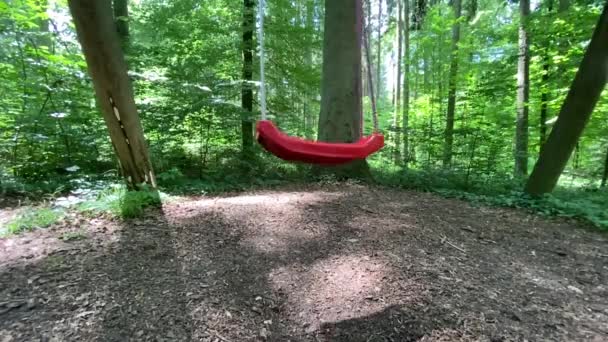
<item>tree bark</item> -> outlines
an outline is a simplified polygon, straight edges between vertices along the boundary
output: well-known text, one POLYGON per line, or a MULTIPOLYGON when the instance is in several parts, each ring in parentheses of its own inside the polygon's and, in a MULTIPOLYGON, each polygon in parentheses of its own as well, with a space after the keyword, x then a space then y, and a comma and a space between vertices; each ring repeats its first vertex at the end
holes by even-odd
POLYGON ((410 94, 409 87, 410 65, 410 26, 410 0, 404 0, 404 23, 403 27, 404 31, 404 59, 403 94, 403 111, 402 115, 403 135, 403 163, 406 168, 410 158, 409 149, 409 116, 410 94))
POLYGON ((529 65, 530 61, 529 48, 530 42, 528 32, 527 23, 530 11, 530 5, 529 0, 520 0, 519 48, 519 54, 517 80, 517 112, 515 142, 515 156, 514 175, 519 178, 527 176, 528 162, 528 129, 529 125, 528 121, 529 101, 529 65))
POLYGON ((608 79, 608 3, 605 3, 603 10, 579 68, 565 100, 562 106, 557 120, 546 142, 543 150, 526 185, 525 190, 530 195, 540 195, 551 192, 554 188, 570 157, 599 99, 608 79))
POLYGON ((458 66, 458 46, 460 38, 460 28, 461 4, 461 0, 453 0, 453 10, 456 22, 454 24, 452 30, 452 44, 451 59, 449 77, 448 104, 446 118, 446 125, 444 135, 443 166, 448 168, 451 164, 453 152, 453 139, 456 97, 457 80, 458 66))
POLYGON ((250 155, 254 139, 252 116, 253 106, 253 92, 252 88, 253 72, 253 34, 255 22, 254 17, 255 0, 244 0, 243 6, 242 37, 242 76, 243 80, 241 92, 241 103, 243 114, 241 121, 242 149, 242 153, 246 156, 250 155))
POLYGON ((111 3, 107 1, 69 0, 68 4, 73 17, 76 29, 94 86, 98 103, 109 131, 111 140, 118 158, 121 170, 129 189, 139 188, 144 183, 156 188, 156 182, 146 143, 134 99, 133 90, 127 72, 127 68, 112 17, 111 3))
MULTIPOLYGON (((319 140, 329 142, 355 142, 361 137, 362 127, 362 100, 361 67, 362 25, 363 13, 362 0, 333 0, 325 2, 325 17, 324 30, 321 108, 319 122, 319 140)), ((369 169, 366 160, 361 160, 339 167, 332 168, 333 173, 342 178, 370 178, 369 169)))
POLYGON ((402 160, 400 148, 401 142, 401 132, 400 121, 399 119, 401 114, 401 90, 402 56, 402 45, 403 39, 402 35, 403 31, 403 21, 402 0, 397 0, 397 28, 396 41, 397 45, 396 68, 397 69, 395 87, 395 94, 394 116, 393 123, 395 142, 393 154, 394 161, 398 165, 400 165, 402 160))

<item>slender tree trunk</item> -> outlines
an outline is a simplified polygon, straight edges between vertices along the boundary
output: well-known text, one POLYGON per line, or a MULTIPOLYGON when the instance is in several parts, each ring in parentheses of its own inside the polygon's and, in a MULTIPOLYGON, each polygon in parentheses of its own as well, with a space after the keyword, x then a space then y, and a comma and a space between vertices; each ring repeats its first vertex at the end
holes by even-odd
POLYGON ((601 185, 602 188, 606 187, 608 180, 608 147, 606 150, 606 155, 604 163, 604 167, 603 174, 602 178, 601 185))
POLYGON ((73 17, 77 33, 93 82, 98 102, 110 134, 111 140, 118 158, 123 175, 130 189, 138 188, 143 182, 156 188, 156 182, 146 143, 134 99, 133 90, 127 72, 126 65, 112 17, 111 3, 107 1, 69 0, 69 7, 73 17))
POLYGON ((397 71, 396 75, 395 90, 394 120, 393 124, 395 133, 394 160, 396 164, 401 165, 401 154, 400 150, 401 140, 401 133, 400 120, 399 120, 401 113, 401 90, 402 56, 402 45, 403 21, 402 0, 397 0, 397 26, 396 43, 397 47, 396 66, 397 71))
POLYGON ((376 80, 377 97, 379 100, 382 96, 382 78, 381 74, 382 66, 382 27, 383 9, 382 5, 384 0, 378 0, 378 13, 377 42, 377 61, 376 65, 377 81, 376 80))
MULTIPOLYGON (((362 0, 333 0, 325 2, 325 11, 321 107, 319 122, 319 140, 329 142, 355 142, 361 137, 362 117, 361 51, 363 28, 362 24, 363 14, 362 0)), ((333 172, 339 177, 370 178, 368 163, 364 159, 339 167, 332 168, 333 172)))
POLYGON ((520 15, 519 38, 519 55, 517 79, 517 112, 515 144, 515 158, 514 175, 520 178, 527 176, 528 162, 528 130, 529 92, 529 64, 530 60, 529 49, 528 20, 530 9, 530 5, 529 0, 520 0, 520 15))
POLYGON ((539 154, 542 153, 543 146, 546 140, 547 128, 546 122, 548 117, 549 85, 550 60, 548 48, 546 48, 543 58, 542 90, 541 97, 540 119, 539 150, 539 154))
POLYGON ((128 46, 129 34, 130 36, 129 29, 128 0, 113 0, 114 18, 116 25, 116 29, 124 47, 128 46))
POLYGON ((606 3, 590 42, 576 75, 561 109, 557 120, 546 142, 543 150, 525 187, 526 192, 533 195, 539 195, 551 192, 554 188, 570 157, 599 99, 608 79, 608 3, 606 3))
POLYGON ((476 0, 469 0, 468 6, 467 21, 469 22, 473 21, 477 13, 478 5, 478 1, 476 0))
POLYGON ((410 158, 409 154, 409 117, 410 95, 409 87, 410 71, 410 0, 404 0, 404 67, 403 92, 403 111, 402 115, 403 135, 403 155, 404 165, 406 168, 410 158))
POLYGON ((453 10, 456 21, 453 26, 452 31, 452 50, 450 67, 449 78, 448 103, 446 119, 446 126, 444 134, 443 166, 447 168, 451 165, 453 150, 453 139, 456 97, 458 65, 458 46, 460 38, 460 27, 461 5, 461 0, 453 0, 453 10))
MULTIPOLYGON (((539 155, 541 154, 547 135, 547 122, 549 115, 548 110, 549 94, 550 84, 549 86, 550 74, 550 65, 551 59, 549 54, 550 50, 549 41, 544 50, 543 63, 542 86, 541 100, 540 119, 539 151, 539 155)), ((559 12, 562 12, 566 10, 568 5, 567 1, 560 0, 559 7, 559 12)), ((553 11, 553 0, 547 0, 547 12, 550 13, 553 11)))
POLYGON ((47 17, 47 13, 49 5, 49 0, 36 0, 37 5, 39 6, 43 16, 39 20, 39 29, 40 35, 36 41, 38 46, 45 46, 51 49, 52 45, 52 41, 51 36, 49 33, 49 18, 47 17))
POLYGON ((254 138, 253 133, 253 120, 252 116, 253 106, 253 92, 252 88, 253 72, 253 34, 255 22, 254 19, 255 15, 254 10, 255 4, 255 0, 244 0, 243 5, 242 38, 242 76, 243 80, 241 92, 241 104, 243 112, 243 116, 241 120, 242 148, 242 153, 246 156, 250 156, 253 145, 254 138))
MULTIPOLYGON (((305 134, 306 138, 311 139, 313 135, 313 123, 314 119, 309 104, 311 100, 311 95, 308 89, 304 95, 305 97, 304 102, 305 130, 305 134)), ((310 38, 312 42, 316 33, 315 34, 314 15, 314 11, 315 5, 314 1, 306 1, 306 28, 312 31, 310 38)), ((313 49, 309 48, 306 54, 306 61, 308 65, 312 65, 313 61, 313 49)))

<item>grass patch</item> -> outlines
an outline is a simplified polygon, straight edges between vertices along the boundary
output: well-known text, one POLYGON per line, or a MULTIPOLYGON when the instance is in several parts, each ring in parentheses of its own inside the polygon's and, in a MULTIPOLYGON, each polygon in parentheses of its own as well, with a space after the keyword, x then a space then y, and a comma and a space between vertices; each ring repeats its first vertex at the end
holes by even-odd
POLYGON ((79 203, 76 207, 77 210, 85 214, 95 214, 108 213, 114 216, 119 217, 124 219, 137 217, 141 216, 146 208, 160 204, 163 195, 156 191, 147 190, 137 191, 127 191, 123 185, 113 185, 99 193, 96 198, 79 203))
POLYGON ((64 213, 63 210, 47 208, 30 208, 18 215, 17 217, 7 224, 6 234, 17 234, 24 231, 30 231, 35 229, 46 228, 59 221, 63 217, 64 213))

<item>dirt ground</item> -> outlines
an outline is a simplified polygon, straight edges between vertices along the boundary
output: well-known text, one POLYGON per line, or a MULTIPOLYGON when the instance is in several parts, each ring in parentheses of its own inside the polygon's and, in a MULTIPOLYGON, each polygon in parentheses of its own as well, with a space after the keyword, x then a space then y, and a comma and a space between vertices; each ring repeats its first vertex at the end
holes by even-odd
POLYGON ((429 194, 352 185, 287 188, 214 197, 186 198, 165 204, 161 210, 151 210, 141 219, 124 222, 73 217, 58 227, 0 240, 0 342, 20 341, 496 341, 608 341, 608 234, 593 231, 573 222, 544 219, 521 211, 474 207, 462 201, 445 199, 429 194))

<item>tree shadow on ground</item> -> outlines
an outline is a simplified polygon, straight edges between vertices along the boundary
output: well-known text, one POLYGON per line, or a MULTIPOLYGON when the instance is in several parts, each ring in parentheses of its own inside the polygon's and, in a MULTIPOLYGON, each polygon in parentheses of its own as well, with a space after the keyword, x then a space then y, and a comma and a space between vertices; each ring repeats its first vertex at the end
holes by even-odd
POLYGON ((5 253, 32 245, 39 251, 30 250, 18 260, 0 263, 0 341, 189 341, 191 328, 183 301, 183 280, 180 276, 173 242, 172 229, 164 222, 162 209, 149 210, 141 219, 121 221, 110 221, 101 219, 79 220, 69 225, 18 240, 18 246, 5 246, 5 253))

